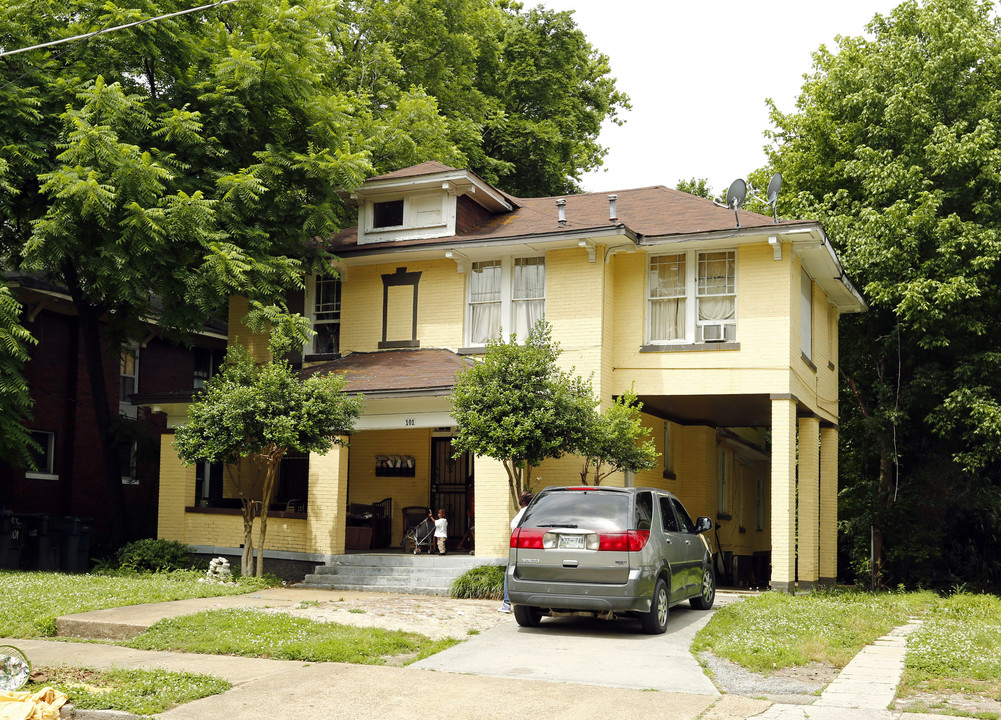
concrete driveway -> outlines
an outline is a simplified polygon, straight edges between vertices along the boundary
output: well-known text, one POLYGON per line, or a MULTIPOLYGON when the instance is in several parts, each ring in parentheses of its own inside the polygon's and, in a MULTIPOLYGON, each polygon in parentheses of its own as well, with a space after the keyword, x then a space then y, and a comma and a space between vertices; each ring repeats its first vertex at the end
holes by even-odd
MULTIPOLYGON (((720 695, 689 650, 694 634, 708 622, 714 611, 693 611, 687 602, 671 609, 667 632, 662 635, 646 635, 641 633, 638 621, 625 620, 605 621, 586 618, 544 618, 538 628, 522 628, 514 622, 502 624, 451 648, 410 666, 414 668, 497 677, 526 679, 706 695, 716 697, 720 695)), ((717 607, 735 599, 717 596, 717 607)))

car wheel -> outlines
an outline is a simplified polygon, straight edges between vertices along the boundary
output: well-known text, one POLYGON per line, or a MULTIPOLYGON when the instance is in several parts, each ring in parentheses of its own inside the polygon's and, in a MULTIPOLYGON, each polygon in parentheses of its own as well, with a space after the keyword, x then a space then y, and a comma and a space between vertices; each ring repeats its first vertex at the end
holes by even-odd
POLYGON ((690 603, 694 609, 703 610, 707 610, 711 609, 714 603, 715 595, 715 577, 711 565, 707 564, 703 570, 700 592, 698 596, 691 598, 690 603))
POLYGON ((515 605, 513 608, 513 613, 518 624, 523 627, 534 627, 538 626, 541 620, 542 614, 539 608, 529 606, 515 605))
POLYGON ((642 614, 640 618, 643 631, 648 634, 661 634, 666 631, 669 611, 669 600, 667 584, 663 578, 658 578, 655 588, 649 612, 642 614))

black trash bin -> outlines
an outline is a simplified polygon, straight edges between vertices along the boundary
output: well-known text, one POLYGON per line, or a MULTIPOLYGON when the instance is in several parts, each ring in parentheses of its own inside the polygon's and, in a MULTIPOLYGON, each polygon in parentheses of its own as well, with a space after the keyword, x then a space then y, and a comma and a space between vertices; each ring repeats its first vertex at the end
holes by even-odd
POLYGON ((23 523, 25 539, 21 554, 21 567, 26 570, 59 570, 60 545, 63 523, 62 518, 43 514, 26 514, 19 516, 23 523))
POLYGON ((9 513, 0 515, 0 569, 19 569, 21 552, 24 542, 24 529, 21 520, 16 516, 9 513))
POLYGON ((76 517, 66 517, 63 530, 60 557, 60 568, 67 572, 86 572, 89 568, 89 543, 92 519, 76 517))

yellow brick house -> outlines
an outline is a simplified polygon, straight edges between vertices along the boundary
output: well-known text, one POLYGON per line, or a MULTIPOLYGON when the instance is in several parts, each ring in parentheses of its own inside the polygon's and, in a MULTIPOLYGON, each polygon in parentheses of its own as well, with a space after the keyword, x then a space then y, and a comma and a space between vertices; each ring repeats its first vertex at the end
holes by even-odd
MULTIPOLYGON (((406 529, 404 507, 446 507, 455 541, 475 522, 475 555, 483 560, 505 557, 512 508, 501 463, 485 457, 452 457, 449 393, 455 371, 481 354, 488 338, 513 331, 521 338, 539 316, 549 321, 566 367, 590 376, 603 405, 632 386, 644 405, 643 416, 661 454, 658 466, 646 472, 613 476, 605 484, 661 487, 678 495, 693 515, 709 515, 717 526, 711 535, 729 584, 800 588, 833 582, 837 573, 835 528, 838 463, 838 325, 841 314, 864 311, 865 303, 846 277, 820 223, 782 220, 728 208, 661 186, 606 193, 530 199, 512 197, 469 172, 429 162, 367 180, 355 193, 360 224, 331 239, 338 278, 308 278, 300 309, 313 320, 317 336, 301 357, 303 372, 345 372, 349 391, 365 393, 366 407, 347 448, 287 461, 268 531, 268 555, 326 563, 353 548, 397 550, 406 529), (354 517, 372 528, 360 535, 354 517), (368 521, 373 508, 386 519, 368 521)), ((159 535, 211 552, 238 552, 243 527, 219 469, 181 467, 166 434, 161 453, 159 535)), ((579 460, 565 457, 532 470, 537 486, 579 483, 579 460)), ((246 305, 238 298, 231 302, 230 335, 262 354, 266 345, 239 324, 246 305)), ((165 407, 172 425, 183 422, 183 405, 165 407)))

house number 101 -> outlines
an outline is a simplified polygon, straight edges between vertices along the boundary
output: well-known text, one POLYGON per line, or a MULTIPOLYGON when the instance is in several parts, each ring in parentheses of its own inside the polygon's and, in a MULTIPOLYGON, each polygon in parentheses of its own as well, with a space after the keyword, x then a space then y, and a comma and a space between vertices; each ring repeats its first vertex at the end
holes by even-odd
POLYGON ((405 421, 405 426, 415 426, 415 419, 413 418, 406 418, 405 421))

